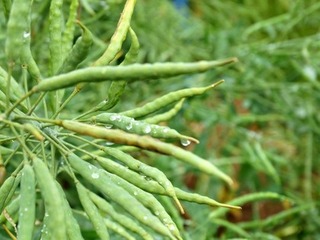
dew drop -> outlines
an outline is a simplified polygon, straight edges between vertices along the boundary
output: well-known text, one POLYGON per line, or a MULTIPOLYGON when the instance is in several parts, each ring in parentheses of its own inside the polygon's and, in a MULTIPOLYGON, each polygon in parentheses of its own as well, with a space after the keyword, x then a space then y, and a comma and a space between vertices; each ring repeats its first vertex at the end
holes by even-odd
POLYGON ((156 216, 159 216, 160 213, 157 211, 155 213, 156 216))
POLYGON ((111 124, 105 124, 105 128, 108 129, 110 129, 114 126, 111 124))
POLYGON ((111 121, 115 121, 119 119, 120 116, 117 114, 112 114, 110 117, 110 118, 111 121))
POLYGON ((91 176, 93 179, 98 179, 99 178, 99 174, 97 173, 92 173, 91 176))
POLYGON ((152 129, 151 128, 148 124, 143 130, 143 132, 147 134, 151 132, 152 129))
POLYGON ((181 145, 186 146, 190 145, 191 141, 187 139, 181 139, 181 145))
POLYGON ((30 32, 24 32, 23 35, 24 38, 26 38, 30 37, 30 32))
POLYGON ((175 230, 175 226, 173 224, 169 224, 168 227, 170 231, 174 231, 175 230))
POLYGON ((105 145, 110 146, 114 144, 113 142, 106 142, 105 145))
POLYGON ((28 208, 24 208, 24 210, 26 213, 29 209, 28 208))
POLYGON ((128 130, 132 129, 133 125, 133 122, 131 120, 127 126, 126 124, 126 129, 128 130))
POLYGON ((143 219, 146 220, 149 218, 146 216, 144 216, 143 219))
POLYGON ((169 132, 169 128, 168 127, 164 127, 162 131, 164 133, 168 133, 169 132))
POLYGON ((137 196, 139 194, 135 191, 134 190, 134 195, 137 196))

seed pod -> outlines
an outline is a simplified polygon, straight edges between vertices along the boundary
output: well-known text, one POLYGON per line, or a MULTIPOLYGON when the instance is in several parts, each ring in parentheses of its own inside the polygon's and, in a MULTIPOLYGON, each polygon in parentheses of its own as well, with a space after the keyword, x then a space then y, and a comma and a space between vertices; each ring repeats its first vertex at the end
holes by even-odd
POLYGON ((113 174, 107 173, 109 172, 104 172, 104 174, 110 178, 112 182, 117 183, 117 184, 128 192, 133 196, 146 207, 151 210, 152 213, 157 216, 160 220, 170 231, 177 239, 182 239, 180 235, 179 231, 175 224, 169 215, 163 207, 159 202, 152 194, 148 193, 133 185, 121 178, 113 174))
POLYGON ((76 170, 79 174, 92 184, 103 193, 118 204, 129 213, 142 223, 148 226, 157 232, 172 239, 174 239, 172 235, 168 229, 157 218, 134 197, 122 188, 116 184, 106 175, 104 170, 98 168, 93 165, 86 162, 71 152, 67 157, 67 158, 72 168, 76 170))
POLYGON ((32 88, 32 92, 51 91, 64 88, 75 85, 80 83, 89 82, 116 81, 123 80, 130 81, 145 80, 167 78, 185 74, 193 74, 207 71, 216 67, 228 64, 237 61, 236 57, 217 61, 203 61, 191 63, 165 63, 143 64, 135 64, 124 66, 91 67, 77 70, 68 73, 55 76, 45 79, 32 88))
POLYGON ((93 225, 96 232, 101 239, 109 240, 109 236, 108 231, 104 223, 104 219, 103 218, 99 213, 97 208, 94 204, 89 197, 88 192, 88 191, 83 185, 78 182, 76 182, 76 186, 80 201, 84 209, 93 225))
POLYGON ((50 57, 49 59, 50 75, 52 75, 57 72, 57 71, 61 65, 62 61, 62 35, 61 37, 62 29, 62 21, 63 17, 62 14, 62 10, 63 0, 54 0, 50 2, 49 17, 49 47, 50 57))
POLYGON ((29 22, 21 19, 22 15, 23 17, 29 16, 31 5, 32 0, 15 0, 12 4, 9 19, 7 26, 7 28, 5 50, 9 62, 19 62, 20 58, 22 46, 25 36, 27 36, 31 33, 28 32, 29 26, 28 27, 29 22))
POLYGON ((19 174, 17 175, 12 175, 6 179, 0 188, 0 212, 4 211, 3 210, 11 200, 15 191, 17 187, 20 182, 21 175, 19 174))
POLYGON ((164 113, 153 116, 146 119, 144 119, 144 121, 150 124, 156 124, 162 122, 168 121, 169 120, 178 113, 178 112, 182 107, 183 103, 185 100, 185 98, 182 99, 176 103, 174 107, 168 111, 164 113))
POLYGON ((69 14, 67 22, 62 36, 61 43, 61 49, 62 55, 63 53, 62 59, 65 59, 66 54, 71 50, 73 42, 75 25, 76 20, 77 16, 78 8, 79 4, 79 0, 72 0, 70 4, 69 10, 68 12, 69 14))
POLYGON ((63 205, 62 197, 56 185, 55 181, 48 168, 46 164, 38 158, 33 158, 33 166, 38 185, 40 189, 42 197, 44 201, 46 216, 45 216, 47 224, 46 223, 47 230, 50 235, 52 239, 67 239, 66 230, 65 219, 65 215, 62 207, 63 205))
POLYGON ((147 136, 141 136, 133 134, 126 133, 120 130, 107 129, 105 128, 90 125, 69 120, 59 121, 58 120, 53 123, 61 126, 66 129, 84 135, 91 136, 95 138, 104 139, 110 142, 132 146, 135 146, 144 149, 165 154, 170 155, 184 162, 186 162, 194 166, 200 170, 211 175, 214 175, 220 178, 226 182, 230 185, 232 185, 232 179, 224 173, 209 162, 194 154, 176 146, 169 144, 147 136))
POLYGON ((106 223, 107 228, 113 231, 124 238, 130 240, 135 240, 135 238, 130 234, 120 225, 115 222, 112 222, 114 221, 107 219, 109 218, 105 218, 104 221, 105 225, 106 223))
POLYGON ((142 117, 149 114, 154 112, 170 104, 180 100, 187 97, 190 97, 202 94, 208 90, 213 88, 225 81, 222 80, 218 81, 218 82, 206 87, 194 88, 189 88, 171 92, 148 103, 143 106, 130 110, 121 113, 121 114, 126 116, 135 118, 142 117))
POLYGON ((82 37, 78 38, 75 44, 72 48, 70 53, 67 56, 63 63, 58 72, 60 73, 64 73, 69 72, 76 69, 77 67, 87 56, 93 41, 92 39, 92 35, 89 29, 84 26, 81 22, 77 22, 81 28, 82 30, 82 37))
POLYGON ((64 192, 62 188, 59 184, 60 183, 56 182, 56 185, 60 193, 63 197, 62 199, 63 203, 63 205, 62 207, 65 213, 66 222, 65 220, 67 231, 68 239, 71 240, 83 240, 83 236, 81 234, 81 230, 79 225, 77 221, 74 217, 72 211, 72 210, 65 196, 64 192))
POLYGON ((34 227, 35 223, 35 209, 36 197, 35 182, 35 178, 34 173, 32 168, 29 164, 25 164, 24 169, 23 167, 22 173, 20 191, 20 197, 21 195, 20 202, 19 215, 18 234, 17 232, 18 239, 32 240, 34 227))
POLYGON ((154 124, 150 124, 143 121, 136 120, 133 118, 124 116, 120 114, 112 113, 103 113, 98 115, 91 118, 92 121, 95 122, 107 124, 111 124, 127 132, 133 133, 141 135, 149 135, 155 138, 177 138, 182 140, 185 139, 198 143, 198 140, 188 136, 183 135, 179 133, 175 130, 168 127, 161 126, 154 124))
POLYGON ((15 220, 18 213, 20 204, 20 200, 21 198, 19 194, 17 197, 10 201, 10 202, 4 209, 0 215, 0 223, 4 223, 5 221, 9 221, 14 227, 15 225, 15 223, 14 218, 15 220))
POLYGON ((152 240, 153 238, 150 234, 145 231, 140 225, 130 218, 125 215, 121 214, 112 207, 113 206, 97 195, 90 191, 89 195, 92 200, 97 206, 100 210, 104 212, 109 216, 127 229, 128 229, 133 232, 138 234, 145 240, 152 240))
MULTIPOLYGON (((112 108, 112 107, 116 105, 124 91, 127 84, 127 81, 121 80, 123 81, 112 81, 108 90, 107 96, 107 100, 103 101, 95 108, 100 111, 105 111, 112 108)), ((136 35, 132 29, 130 27, 131 44, 130 48, 126 55, 124 61, 120 64, 122 65, 126 65, 134 63, 137 59, 140 46, 139 43, 138 39, 136 35)))
POLYGON ((114 33, 110 41, 110 43, 108 47, 104 53, 93 65, 96 66, 101 66, 108 65, 115 57, 120 50, 125 39, 130 26, 130 23, 134 8, 136 1, 137 0, 127 0, 120 18, 115 32, 114 33))

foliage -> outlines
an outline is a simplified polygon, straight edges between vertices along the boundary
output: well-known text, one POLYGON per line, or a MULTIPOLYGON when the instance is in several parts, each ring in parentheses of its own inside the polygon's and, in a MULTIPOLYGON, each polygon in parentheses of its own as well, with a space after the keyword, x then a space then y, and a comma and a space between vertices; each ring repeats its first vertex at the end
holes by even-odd
MULTIPOLYGON (((319 164, 319 128, 320 116, 317 110, 319 103, 318 87, 319 43, 318 22, 320 5, 316 0, 278 1, 229 1, 190 0, 188 7, 176 9, 170 1, 134 1, 113 0, 99 1, 11 1, 2 0, 3 16, 0 20, 1 28, 0 45, 5 47, 0 55, 1 70, 0 115, 1 173, 2 178, 0 205, 2 213, 0 220, 4 225, 0 232, 1 240, 17 234, 19 239, 30 239, 30 230, 34 239, 44 238, 64 239, 67 233, 69 239, 123 238, 218 239, 242 238, 249 239, 313 239, 319 237, 319 191, 315 186, 319 183, 316 168, 319 164), (236 64, 195 75, 203 66, 201 60, 223 59, 235 55, 240 61, 236 64), (26 203, 22 199, 32 199, 35 208, 28 209, 36 218, 23 218, 26 203), (242 206, 242 211, 225 208, 211 208, 222 205, 212 199, 228 203, 227 207, 242 206), (177 132, 169 139, 162 138, 168 130, 177 132), (38 192, 22 191, 29 183, 38 192), (198 69, 191 70, 189 65, 176 62, 193 62, 198 69), (75 90, 62 85, 71 79, 75 90), (211 84, 223 78, 225 83, 218 86, 211 84), (35 182, 21 174, 35 175, 35 182), (161 141, 148 136, 151 132, 159 137, 161 141), (108 122, 100 117, 108 111, 108 122), (62 218, 70 225, 61 226, 62 218), (159 71, 169 65, 167 73, 159 71), (230 189, 230 176, 235 181, 230 189), (210 175, 221 177, 225 183, 210 175), (164 133, 157 135, 160 128, 164 133), (116 71, 122 72, 117 78, 116 71)), ((212 67, 234 61, 234 57, 211 63, 212 67)))

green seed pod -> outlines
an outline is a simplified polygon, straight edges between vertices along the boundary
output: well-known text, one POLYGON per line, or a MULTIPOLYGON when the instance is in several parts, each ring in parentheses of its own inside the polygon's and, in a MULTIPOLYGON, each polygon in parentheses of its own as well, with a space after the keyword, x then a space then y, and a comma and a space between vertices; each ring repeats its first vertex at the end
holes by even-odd
POLYGON ((112 113, 103 113, 96 116, 91 119, 94 123, 95 122, 113 125, 127 132, 133 133, 141 135, 149 135, 155 138, 177 138, 183 140, 185 139, 191 141, 198 143, 198 140, 188 136, 183 135, 179 133, 175 130, 168 127, 161 126, 147 123, 143 121, 136 120, 133 118, 124 116, 120 114, 112 113))
POLYGON ((135 238, 125 230, 122 226, 115 222, 113 222, 113 221, 106 218, 104 220, 105 225, 106 223, 107 228, 113 231, 124 238, 128 240, 135 240, 135 238))
POLYGON ((21 175, 19 173, 16 177, 16 175, 12 175, 6 179, 0 188, 0 212, 4 211, 3 210, 11 200, 15 191, 17 187, 20 182, 21 175))
POLYGON ((206 87, 194 88, 189 88, 180 90, 173 92, 171 92, 161 97, 157 98, 157 99, 146 104, 144 106, 123 112, 121 114, 126 116, 135 118, 142 117, 149 114, 154 112, 170 104, 180 100, 187 97, 190 97, 202 94, 208 90, 213 88, 223 82, 223 80, 218 81, 218 82, 206 87))
POLYGON ((4 209, 0 215, 0 223, 5 223, 3 222, 7 221, 14 223, 11 225, 15 226, 14 218, 15 220, 18 213, 21 199, 20 195, 18 196, 12 200, 10 202, 4 209))
POLYGON ((50 70, 50 75, 52 75, 57 72, 57 71, 61 65, 62 61, 62 33, 62 21, 63 17, 62 14, 62 10, 63 0, 54 0, 50 2, 49 17, 49 40, 50 38, 49 44, 50 60, 49 64, 50 70))
POLYGON ((7 28, 5 51, 9 62, 17 62, 20 60, 22 45, 25 37, 28 37, 30 33, 28 32, 29 28, 28 23, 30 22, 22 20, 20 16, 29 16, 31 4, 32 0, 15 0, 12 4, 9 18, 7 28))
POLYGON ((67 22, 62 36, 61 44, 61 53, 63 54, 62 59, 65 59, 66 54, 71 50, 73 42, 75 25, 76 20, 77 16, 78 8, 79 4, 79 0, 72 0, 70 4, 69 10, 68 12, 69 14, 67 22))
POLYGON ((148 193, 133 185, 121 178, 113 174, 107 173, 109 172, 104 172, 104 174, 110 178, 113 182, 119 184, 117 185, 121 187, 124 189, 133 196, 146 207, 155 215, 160 219, 160 220, 170 231, 177 239, 182 239, 180 235, 179 231, 177 227, 169 215, 163 207, 159 202, 152 194, 148 193))
POLYGON ((86 58, 91 47, 93 42, 92 35, 89 29, 84 26, 81 22, 77 22, 81 28, 82 30, 82 37, 78 38, 75 44, 72 48, 70 53, 68 54, 58 72, 60 73, 64 73, 69 72, 76 69, 79 64, 86 58))
POLYGON ((98 210, 90 198, 88 194, 88 190, 81 184, 78 182, 76 182, 76 186, 79 197, 79 198, 84 209, 93 225, 96 232, 101 239, 109 240, 109 236, 108 231, 104 223, 104 218, 100 215, 98 210))
POLYGON ((35 222, 35 211, 36 197, 35 182, 35 178, 34 173, 32 167, 28 164, 26 164, 23 169, 22 172, 20 191, 20 197, 21 195, 20 202, 19 215, 18 234, 17 232, 18 239, 31 240, 33 239, 33 233, 35 222))
POLYGON ((75 219, 73 215, 72 210, 67 200, 63 190, 61 186, 60 186, 58 182, 56 182, 56 185, 60 193, 63 197, 62 199, 63 201, 63 205, 62 207, 65 213, 67 233, 68 237, 69 240, 83 240, 83 236, 81 234, 81 230, 79 225, 76 219, 75 219))
POLYGON ((226 182, 230 185, 232 185, 232 179, 212 164, 209 162, 194 154, 176 146, 169 144, 147 136, 141 136, 124 132, 120 130, 106 129, 106 128, 94 126, 69 120, 60 121, 56 120, 55 124, 59 125, 68 130, 84 135, 91 136, 95 138, 104 139, 110 142, 132 146, 135 146, 144 149, 152 151, 161 153, 172 156, 184 162, 186 162, 194 166, 200 170, 211 175, 217 176, 226 182))
POLYGON ((47 230, 50 235, 52 239, 67 239, 66 231, 65 218, 65 214, 62 207, 63 205, 62 197, 59 190, 56 185, 55 180, 51 174, 46 164, 38 158, 33 158, 33 166, 38 185, 44 202, 46 214, 45 218, 47 223, 46 224, 47 230))
MULTIPOLYGON (((107 100, 100 103, 96 108, 96 110, 103 111, 105 111, 112 108, 112 107, 116 105, 124 91, 127 84, 127 81, 112 81, 108 90, 107 96, 107 100)), ((140 46, 138 39, 134 31, 130 28, 131 44, 130 48, 126 55, 124 61, 120 64, 122 65, 126 65, 134 63, 137 59, 140 46)))
POLYGON ((236 57, 228 59, 213 61, 203 61, 192 63, 165 63, 143 64, 135 64, 124 66, 91 67, 77 70, 68 73, 55 76, 45 79, 32 88, 32 92, 51 91, 64 88, 75 85, 80 83, 89 82, 116 81, 123 80, 130 81, 145 80, 167 78, 185 74, 193 74, 207 71, 216 67, 225 65, 237 61, 236 57))
POLYGON ((168 111, 164 113, 153 116, 146 119, 144 119, 144 121, 150 124, 156 124, 162 122, 168 121, 169 120, 177 114, 178 112, 182 107, 183 103, 185 100, 185 98, 182 99, 176 103, 174 107, 168 111))
POLYGON ((117 28, 110 41, 110 43, 108 47, 104 53, 93 65, 96 66, 101 66, 108 65, 115 57, 120 50, 125 39, 130 26, 131 16, 132 16, 136 0, 127 0, 120 18, 117 28))
POLYGON ((137 199, 122 188, 116 184, 106 175, 104 170, 100 169, 95 166, 84 161, 73 153, 69 153, 67 158, 72 168, 76 170, 79 174, 92 184, 98 189, 112 200, 118 204, 129 213, 142 223, 148 226, 157 232, 172 239, 172 236, 169 230, 161 223, 157 217, 156 217, 146 208, 137 199))
POLYGON ((127 229, 128 229, 133 232, 138 234, 145 240, 151 240, 154 238, 148 233, 139 225, 133 220, 125 215, 119 213, 112 207, 113 206, 97 195, 91 192, 89 194, 92 200, 97 206, 100 210, 104 212, 109 216, 127 229))

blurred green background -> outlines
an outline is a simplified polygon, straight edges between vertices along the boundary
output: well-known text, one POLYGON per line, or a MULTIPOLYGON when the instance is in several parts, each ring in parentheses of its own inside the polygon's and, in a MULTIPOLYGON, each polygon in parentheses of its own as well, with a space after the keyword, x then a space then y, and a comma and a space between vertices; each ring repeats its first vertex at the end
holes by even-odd
MULTIPOLYGON (((185 101, 182 110, 168 124, 182 133, 199 138, 200 144, 187 146, 190 150, 219 166, 235 180, 235 188, 229 189, 219 181, 167 157, 145 153, 145 161, 162 169, 175 185, 185 189, 203 194, 224 202, 252 193, 271 192, 287 196, 290 200, 270 200, 247 202, 241 211, 233 211, 217 216, 210 215, 214 209, 201 205, 184 203, 186 214, 180 217, 175 208, 170 211, 186 230, 185 239, 320 239, 319 201, 320 197, 320 84, 319 80, 320 58, 320 1, 313 0, 188 0, 186 5, 174 5, 173 1, 138 0, 131 25, 139 38, 141 46, 139 63, 211 60, 236 56, 240 62, 203 74, 179 77, 164 81, 136 82, 128 86, 118 105, 112 111, 126 110, 149 101, 168 92, 188 87, 197 87, 209 85, 221 79, 226 80, 223 84, 201 96, 185 101)), ((94 46, 88 61, 95 59, 104 51, 114 31, 125 0, 107 0, 103 1, 81 0, 80 20, 95 34, 94 46)), ((45 60, 48 56, 47 48, 41 36, 46 36, 45 19, 39 19, 48 9, 50 1, 35 0, 34 26, 35 38, 32 48, 39 64, 47 64, 45 60)), ((71 102, 69 108, 81 112, 97 104, 105 98, 108 85, 90 86, 71 102)), ((1 33, 0 43, 3 47, 5 36, 1 33)), ((127 41, 123 54, 131 44, 127 41)), ((1 28, 4 24, 4 19, 0 19, 1 28)), ((5 64, 4 59, 0 58, 1 63, 5 64)))

